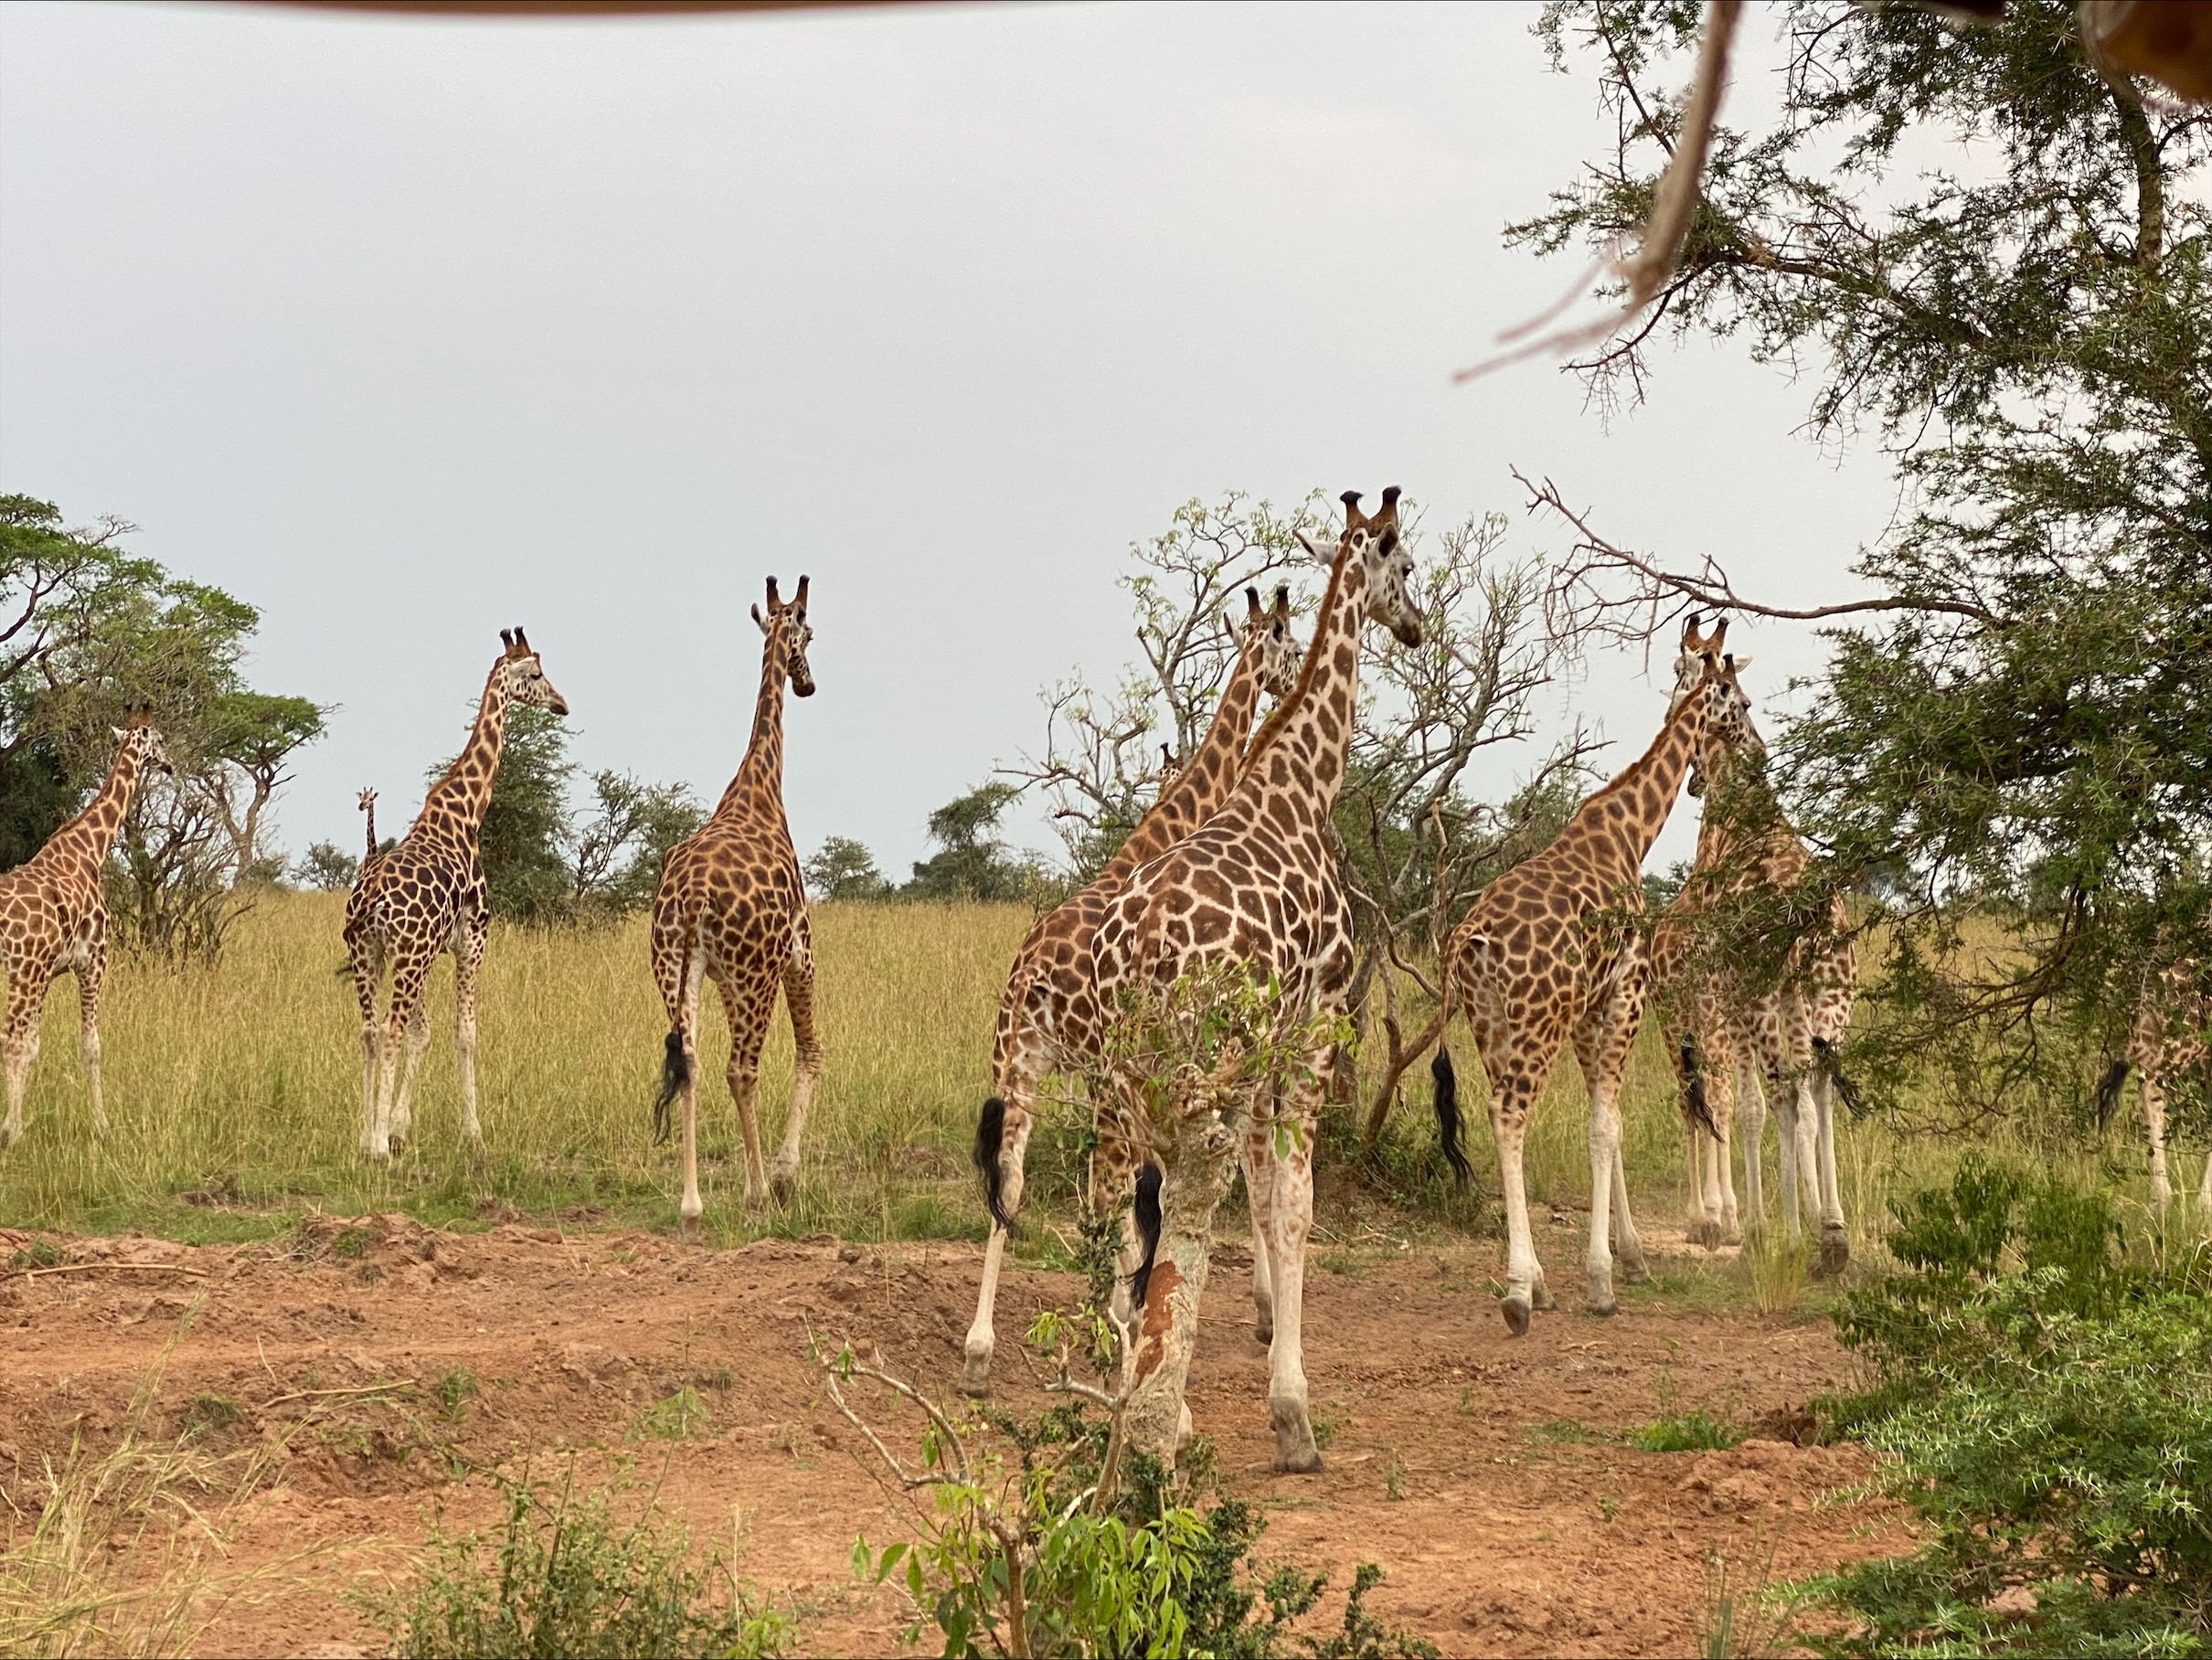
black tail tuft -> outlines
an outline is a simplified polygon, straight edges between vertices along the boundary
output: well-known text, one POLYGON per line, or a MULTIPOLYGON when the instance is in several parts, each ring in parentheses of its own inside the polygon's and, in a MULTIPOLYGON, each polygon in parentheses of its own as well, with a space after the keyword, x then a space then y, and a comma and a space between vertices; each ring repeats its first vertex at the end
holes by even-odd
POLYGON ((1456 1096, 1456 1074, 1448 1050, 1441 1043, 1430 1068, 1434 1087, 1433 1104, 1438 1124, 1441 1149, 1453 1172, 1455 1185, 1464 1187, 1472 1176, 1471 1165, 1460 1147, 1461 1123, 1456 1096))
POLYGON ((2094 1100, 2100 1133, 2106 1129, 2118 1105, 2121 1090, 2131 1069, 2131 1059, 2123 1055, 2112 1062, 2096 1085, 2094 1100))
POLYGON ((689 1080, 689 1064, 679 1030, 672 1029, 665 1040, 665 1054, 660 1088, 654 1107, 654 1138, 656 1144, 665 1144, 670 1134, 670 1107, 689 1080))
POLYGON ((1681 1040, 1678 1052, 1678 1068, 1683 1091, 1683 1110, 1686 1120, 1693 1120, 1717 1142, 1724 1139, 1712 1113, 1694 1039, 1686 1035, 1681 1040))
POLYGON ((1148 1162, 1141 1167, 1137 1176, 1133 1207, 1133 1218, 1143 1247, 1143 1256, 1132 1277, 1133 1308, 1141 1315, 1143 1309, 1162 1230, 1161 1192, 1163 1177, 1158 1165, 1148 1162))
POLYGON ((985 1101, 980 1112, 972 1158, 982 1180, 986 1206, 995 1226, 1010 1232, 1013 1221, 1005 1208, 1001 1157, 1005 1131, 1005 1102, 994 1095, 985 1101))
POLYGON ((1855 1118, 1863 1117, 1866 1109, 1862 1094, 1856 1083, 1844 1072, 1835 1045, 1826 1038, 1815 1038, 1811 1042, 1819 1064, 1833 1084, 1847 1111, 1855 1118))

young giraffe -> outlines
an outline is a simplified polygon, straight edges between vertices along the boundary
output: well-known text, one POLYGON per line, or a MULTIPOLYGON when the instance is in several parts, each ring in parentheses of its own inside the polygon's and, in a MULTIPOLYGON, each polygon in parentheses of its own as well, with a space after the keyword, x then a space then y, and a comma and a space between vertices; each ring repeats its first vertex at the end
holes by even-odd
POLYGON ((6 1025, 0 1036, 0 1064, 4 1064, 8 1111, 0 1127, 0 1149, 16 1142, 23 1134, 23 1103, 27 1077, 38 1053, 42 1011, 51 981, 60 972, 75 973, 80 1005, 80 1044, 94 1130, 103 1136, 108 1128, 100 1080, 99 997, 105 967, 107 910, 100 874, 130 807, 140 775, 145 768, 172 771, 162 738, 143 710, 132 712, 127 728, 118 730, 119 749, 107 778, 84 810, 58 829, 27 862, 0 877, 0 950, 9 991, 6 1025))
MULTIPOLYGON (((2169 1073, 2203 1064, 2207 1055, 2207 998, 2196 988, 2196 963, 2185 960, 2145 978, 2126 1048, 2099 1081, 2095 1098, 2100 1129, 2110 1123, 2129 1069, 2138 1072, 2141 1101, 2149 1140, 2150 1182, 2154 1205, 2162 1209, 2171 1202, 2173 1192, 2167 1165, 2164 1080, 2169 1073)), ((2208 1155, 2196 1200, 2200 1207, 2212 1208, 2212 1156, 2208 1155)))
MULTIPOLYGON (((1203 960, 1244 963, 1302 1017, 1342 1012, 1354 964, 1352 921, 1330 824, 1356 712, 1361 626, 1373 620, 1411 646, 1422 640, 1421 617, 1407 589, 1413 564, 1398 537, 1396 486, 1372 520, 1359 513, 1357 493, 1345 493, 1346 521, 1297 686, 1263 730, 1228 799, 1201 829, 1138 869, 1109 902, 1094 942, 1093 1009, 1111 1009, 1124 984, 1168 984, 1203 960)), ((1272 1323, 1268 1402, 1281 1470, 1317 1471, 1321 1462, 1311 1427, 1302 1345, 1303 1255, 1311 1223, 1313 1143, 1329 1057, 1310 1056, 1304 1082, 1256 1105, 1242 1157, 1255 1219, 1254 1299, 1272 1323)))
MULTIPOLYGON (((1820 925, 1804 931, 1788 946, 1780 984, 1754 994, 1724 971, 1707 970, 1704 994, 1722 1036, 1714 1059, 1731 1071, 1734 1125, 1745 1159, 1745 1212, 1753 1227, 1763 1224, 1763 1137, 1770 1089, 1777 1119, 1781 1209, 1787 1238, 1800 1232, 1801 1199, 1818 1208, 1821 1218, 1818 1272, 1838 1274, 1848 1263, 1848 1238, 1834 1164, 1834 1111, 1837 1096, 1856 1100, 1836 1057, 1856 1001, 1856 966, 1842 899, 1831 899, 1820 925)), ((1760 825, 1746 830, 1709 806, 1702 818, 1693 877, 1677 901, 1687 910, 1715 909, 1750 895, 1789 894, 1801 884, 1814 860, 1769 797, 1760 799, 1760 825)), ((1675 702, 1687 696, 1698 674, 1688 644, 1698 622, 1693 615, 1677 665, 1675 702)), ((1693 796, 1705 797, 1710 770, 1694 762, 1687 787, 1693 796)), ((1763 755, 1763 743, 1747 718, 1742 752, 1763 755)), ((1721 619, 1708 642, 1717 652, 1728 624, 1721 619)), ((1739 676, 1750 659, 1724 658, 1739 676)), ((1684 1052, 1678 1041, 1671 1045, 1681 1068, 1684 1052)))
POLYGON ((505 649, 489 674, 468 741, 451 767, 430 789, 415 824, 394 847, 365 864, 348 900, 344 933, 362 1015, 364 1069, 362 1156, 381 1161, 405 1143, 411 1130, 411 1098, 417 1069, 430 1038, 424 993, 431 968, 441 952, 452 952, 456 966, 456 1052, 463 1101, 461 1132, 472 1148, 481 1148, 475 1076, 475 987, 488 925, 488 899, 477 838, 497 772, 507 707, 516 701, 564 716, 569 712, 520 627, 501 632, 505 649), (379 1021, 377 998, 388 963, 392 976, 388 1016, 379 1021))
MULTIPOLYGON (((1033 1127, 1036 1087, 1050 1071, 1076 1069, 1097 1055, 1101 1032, 1089 995, 1090 946, 1108 898, 1120 890, 1130 873, 1197 828, 1226 798, 1240 768, 1260 695, 1288 696, 1299 665, 1287 584, 1278 587, 1272 610, 1261 608, 1257 590, 1247 589, 1248 609, 1237 661, 1190 765, 1170 780, 1119 851, 1092 882, 1037 923, 1018 952, 999 1010, 993 1049, 994 1092, 980 1114, 973 1157, 983 1180, 991 1227, 975 1315, 967 1337, 961 1389, 971 1396, 987 1397, 994 1338, 995 1291, 1011 1222, 1022 1200, 1026 1142, 1033 1127)), ((1091 1182, 1094 1205, 1116 1203, 1136 1176, 1142 1156, 1117 1138, 1101 1137, 1092 1158, 1091 1182)))
MULTIPOLYGON (((1614 1313, 1610 1235, 1617 1224, 1625 1274, 1632 1282, 1647 1275, 1629 1208, 1620 1154, 1619 1096, 1622 1068, 1637 1030, 1648 981, 1648 950, 1636 927, 1605 927, 1601 912, 1642 910, 1641 865, 1667 817, 1694 757, 1742 741, 1748 731, 1745 701, 1728 666, 1707 653, 1696 686, 1678 704, 1644 755, 1584 803, 1551 846, 1506 872, 1484 889, 1446 942, 1443 967, 1446 1019, 1455 1006, 1464 1014, 1491 1080, 1490 1120, 1501 1163, 1509 1239, 1507 1283, 1501 1311, 1513 1335, 1525 1335, 1532 1309, 1553 1306, 1530 1234, 1522 1165, 1526 1122, 1563 1042, 1571 1038, 1590 1099, 1590 1151, 1592 1182, 1585 1304, 1594 1314, 1614 1313)), ((1458 1147, 1456 1082, 1449 1050, 1441 1043, 1432 1068, 1442 1149, 1462 1183, 1469 1168, 1458 1147)))
POLYGON ((666 1139, 669 1106, 681 1095, 684 1189, 678 1214, 687 1232, 704 1209, 697 1186, 696 1133, 697 1063, 695 1029, 702 977, 711 977, 722 995, 732 1042, 726 1079, 737 1106, 744 1145, 749 1203, 766 1192, 786 1204, 794 1189, 803 1131, 824 1056, 814 1025, 814 964, 804 890, 782 800, 785 680, 801 698, 815 691, 806 653, 814 633, 806 621, 809 579, 802 575, 791 603, 781 601, 775 578, 766 580, 767 613, 751 612, 765 639, 754 720, 744 760, 707 825, 667 854, 654 907, 651 940, 652 970, 669 1016, 661 1090, 655 1103, 656 1139, 666 1139), (795 1047, 794 1089, 782 1146, 772 1173, 764 1166, 754 1108, 759 1058, 780 985, 789 1010, 795 1047))

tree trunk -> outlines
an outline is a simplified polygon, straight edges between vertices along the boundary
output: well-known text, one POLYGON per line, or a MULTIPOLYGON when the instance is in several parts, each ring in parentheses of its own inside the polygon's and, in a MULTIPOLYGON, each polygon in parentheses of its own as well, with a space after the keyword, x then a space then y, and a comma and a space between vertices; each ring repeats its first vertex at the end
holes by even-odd
POLYGON ((1185 1438, 1185 1394, 1218 1208, 1229 1190, 1251 1101, 1240 1094, 1226 1112, 1204 1111, 1175 1121, 1175 1145, 1160 1158, 1162 1223, 1136 1337, 1124 1360, 1125 1434, 1129 1444, 1173 1465, 1185 1438))

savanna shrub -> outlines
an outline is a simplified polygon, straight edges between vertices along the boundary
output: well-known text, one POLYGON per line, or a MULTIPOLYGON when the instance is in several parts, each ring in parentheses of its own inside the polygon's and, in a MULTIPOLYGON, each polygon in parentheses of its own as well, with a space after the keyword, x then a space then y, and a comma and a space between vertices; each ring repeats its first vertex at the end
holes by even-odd
POLYGON ((1821 1403, 1829 1421, 1889 1455, 1871 1484, 1915 1511, 1928 1542, 1911 1556, 1865 1563, 1815 1578, 1799 1586, 1854 1622, 1846 1635, 1815 1640, 1822 1652, 1843 1655, 2212 1655, 2212 1309, 2191 1266, 2172 1273, 2128 1259, 2124 1232, 2106 1198, 1968 1161, 1948 1191, 1921 1192, 1901 1205, 1892 1249, 1909 1270, 1850 1293, 1836 1315, 1840 1338, 1873 1362, 1877 1378, 1865 1395, 1821 1403))

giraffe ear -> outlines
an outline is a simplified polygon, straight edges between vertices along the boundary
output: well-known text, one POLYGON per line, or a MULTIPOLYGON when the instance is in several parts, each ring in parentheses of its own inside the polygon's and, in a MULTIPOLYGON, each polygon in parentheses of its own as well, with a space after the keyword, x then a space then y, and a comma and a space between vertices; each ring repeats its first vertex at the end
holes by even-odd
POLYGON ((111 729, 113 738, 119 742, 127 739, 129 732, 125 728, 117 727, 111 729))
POLYGON ((1731 654, 1726 659, 1731 675, 1738 675, 1749 666, 1753 659, 1749 655, 1738 657, 1731 654))
MULTIPOLYGON (((751 617, 764 636, 769 633, 769 627, 762 616, 760 607, 756 604, 751 609, 751 617)), ((771 603, 772 601, 772 582, 771 584, 771 603)))
POLYGON ((1313 543, 1303 530, 1293 532, 1298 541, 1309 556, 1317 561, 1326 562, 1325 559, 1316 548, 1313 543))

